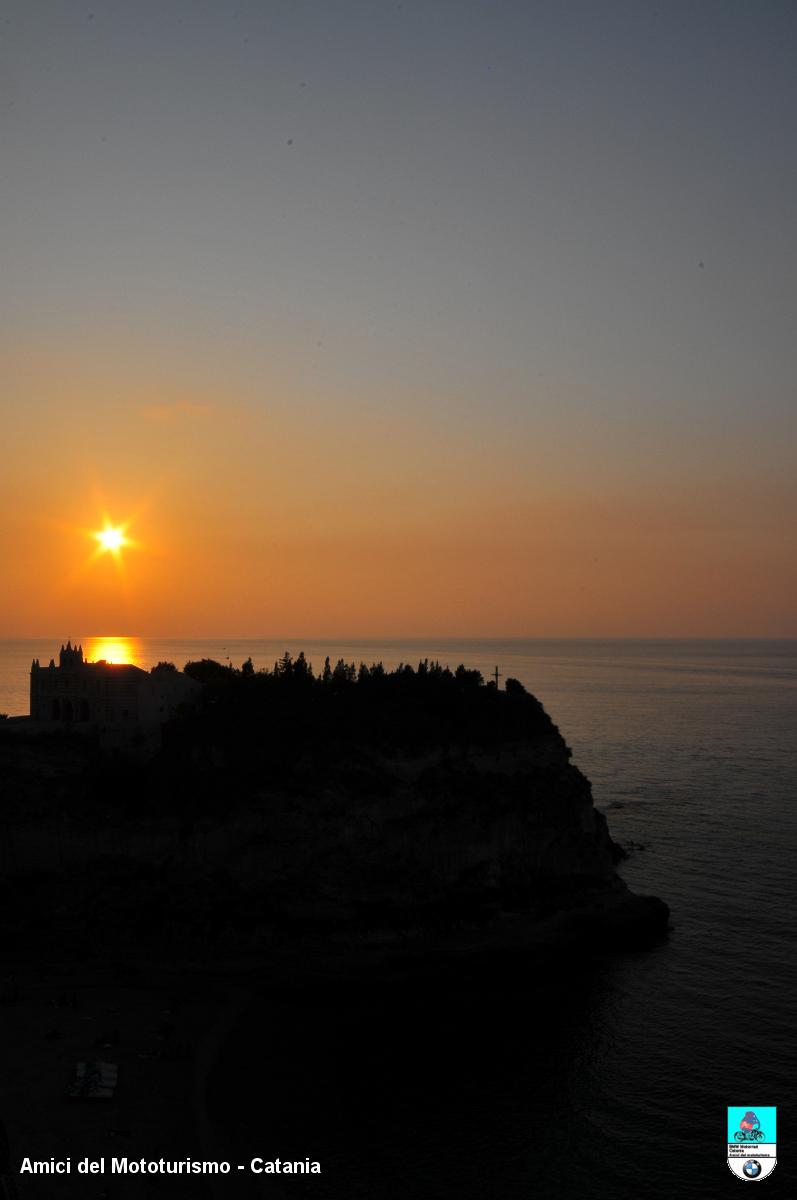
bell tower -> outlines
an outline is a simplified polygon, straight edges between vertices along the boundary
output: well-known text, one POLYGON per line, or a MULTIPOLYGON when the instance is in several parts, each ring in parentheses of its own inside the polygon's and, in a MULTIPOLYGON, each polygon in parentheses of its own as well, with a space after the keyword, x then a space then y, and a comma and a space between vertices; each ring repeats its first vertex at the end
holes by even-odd
POLYGON ((66 647, 61 646, 59 658, 59 664, 61 668, 70 667, 74 667, 82 665, 84 661, 83 656, 82 645, 71 646, 71 641, 67 641, 66 647))

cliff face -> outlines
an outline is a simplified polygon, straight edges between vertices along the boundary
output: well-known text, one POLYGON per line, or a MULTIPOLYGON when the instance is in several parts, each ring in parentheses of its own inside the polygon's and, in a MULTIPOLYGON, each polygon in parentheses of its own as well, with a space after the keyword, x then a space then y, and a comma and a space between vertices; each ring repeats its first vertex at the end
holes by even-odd
POLYGON ((276 822, 268 821, 266 844, 246 869, 259 871, 269 859, 268 875, 281 879, 280 902, 286 914, 311 909, 322 919, 390 918, 395 921, 427 911, 470 907, 517 908, 541 903, 552 885, 613 879, 613 850, 604 819, 593 808, 588 781, 568 762, 564 747, 546 744, 538 762, 529 761, 528 752, 503 752, 487 761, 469 756, 457 759, 428 755, 421 759, 383 759, 377 764, 384 794, 326 794, 314 810, 286 808, 276 822))
POLYGON ((484 930, 521 917, 525 931, 556 925, 556 938, 567 940, 597 934, 612 943, 658 937, 667 929, 667 906, 633 898, 614 872, 618 854, 603 815, 594 808, 589 781, 572 764, 565 742, 555 731, 537 742, 504 746, 497 752, 452 756, 443 753, 370 761, 368 770, 381 780, 380 792, 327 790, 310 809, 289 799, 242 820, 227 862, 247 889, 263 890, 275 927, 372 939, 427 935, 459 927, 484 930))
POLYGON ((617 854, 604 817, 594 808, 589 782, 570 761, 570 750, 536 701, 524 694, 511 709, 500 696, 477 696, 487 718, 435 732, 435 713, 405 716, 401 738, 391 723, 368 730, 336 706, 302 724, 288 705, 279 710, 283 725, 263 736, 259 710, 247 700, 246 721, 233 711, 229 722, 193 717, 176 730, 159 761, 144 766, 107 762, 88 743, 1 741, 0 754, 6 761, 6 852, 0 855, 6 890, 28 922, 42 920, 58 894, 58 920, 79 931, 88 924, 99 941, 125 922, 133 937, 185 939, 201 924, 204 940, 239 952, 308 937, 346 944, 457 938, 466 929, 502 939, 511 927, 521 942, 543 932, 555 940, 603 939, 613 944, 657 937, 666 929, 668 910, 660 901, 632 897, 615 873, 617 854))

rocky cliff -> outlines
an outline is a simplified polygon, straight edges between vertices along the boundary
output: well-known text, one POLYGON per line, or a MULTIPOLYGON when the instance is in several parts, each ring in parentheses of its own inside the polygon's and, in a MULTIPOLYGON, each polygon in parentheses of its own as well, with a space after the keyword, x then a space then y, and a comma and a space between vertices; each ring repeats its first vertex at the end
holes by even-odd
POLYGON ((300 942, 342 947, 458 947, 584 940, 606 944, 638 944, 665 933, 669 910, 660 900, 632 896, 616 874, 618 851, 564 740, 536 700, 516 684, 505 693, 449 672, 436 679, 405 671, 402 677, 328 682, 226 677, 208 688, 202 705, 172 725, 159 758, 146 764, 108 760, 92 742, 63 734, 53 738, 0 735, 5 823, 0 860, 7 905, 4 931, 46 929, 107 945, 123 926, 133 941, 179 944, 185 952, 267 953, 300 942))

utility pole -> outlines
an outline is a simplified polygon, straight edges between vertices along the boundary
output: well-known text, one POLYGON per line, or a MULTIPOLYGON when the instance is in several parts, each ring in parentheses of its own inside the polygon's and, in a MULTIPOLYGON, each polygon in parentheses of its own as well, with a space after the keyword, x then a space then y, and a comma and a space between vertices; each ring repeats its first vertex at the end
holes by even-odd
POLYGON ((499 685, 499 679, 502 673, 499 672, 497 664, 493 673, 495 679, 496 689, 498 689, 499 685))

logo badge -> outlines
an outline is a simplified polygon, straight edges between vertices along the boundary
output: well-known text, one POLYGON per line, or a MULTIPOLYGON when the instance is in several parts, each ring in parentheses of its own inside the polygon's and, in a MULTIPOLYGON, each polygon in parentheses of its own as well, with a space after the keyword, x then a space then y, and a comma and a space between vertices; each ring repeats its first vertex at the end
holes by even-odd
POLYGON ((776 1108, 768 1106, 748 1106, 727 1107, 728 1166, 735 1176, 744 1181, 758 1181, 766 1178, 775 1169, 777 1147, 776 1108))

